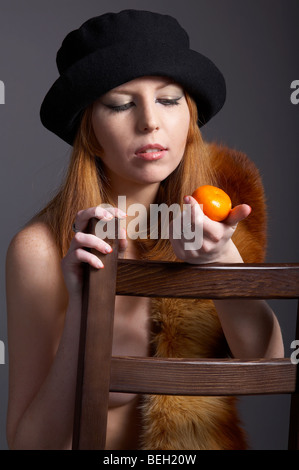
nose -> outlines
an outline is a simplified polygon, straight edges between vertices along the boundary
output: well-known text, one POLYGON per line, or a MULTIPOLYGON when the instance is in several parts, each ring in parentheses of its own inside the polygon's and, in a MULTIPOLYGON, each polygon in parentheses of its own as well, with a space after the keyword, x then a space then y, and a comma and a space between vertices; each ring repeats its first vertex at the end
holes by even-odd
POLYGON ((138 127, 141 132, 152 132, 158 130, 160 126, 158 112, 156 103, 146 103, 148 104, 143 104, 140 108, 140 110, 138 118, 138 127))

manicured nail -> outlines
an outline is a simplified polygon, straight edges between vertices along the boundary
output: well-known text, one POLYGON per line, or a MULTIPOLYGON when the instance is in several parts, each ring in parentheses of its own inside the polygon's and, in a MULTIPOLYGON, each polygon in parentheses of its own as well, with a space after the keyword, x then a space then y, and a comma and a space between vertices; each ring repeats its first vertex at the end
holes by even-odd
POLYGON ((107 253, 111 253, 113 251, 111 246, 107 246, 105 249, 106 254, 107 253))

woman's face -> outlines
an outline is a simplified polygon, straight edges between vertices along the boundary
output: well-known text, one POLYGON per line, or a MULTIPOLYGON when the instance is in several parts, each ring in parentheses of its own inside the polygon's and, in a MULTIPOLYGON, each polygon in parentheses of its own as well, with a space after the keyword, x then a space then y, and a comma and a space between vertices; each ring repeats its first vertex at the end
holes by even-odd
POLYGON ((183 157, 189 126, 190 116, 188 106, 181 86, 164 77, 142 77, 126 83, 110 91, 98 99, 93 106, 92 123, 95 135, 103 151, 101 158, 105 165, 115 191, 127 184, 148 184, 159 183, 175 170, 183 157))

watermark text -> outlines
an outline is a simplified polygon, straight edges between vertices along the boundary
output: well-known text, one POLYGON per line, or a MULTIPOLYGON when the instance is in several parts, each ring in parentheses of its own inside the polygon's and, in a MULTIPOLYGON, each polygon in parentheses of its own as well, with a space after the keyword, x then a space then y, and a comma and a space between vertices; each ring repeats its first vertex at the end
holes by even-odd
POLYGON ((0 104, 5 104, 5 87, 4 82, 0 80, 0 104))
POLYGON ((196 464, 197 455, 193 453, 194 454, 181 453, 178 452, 170 454, 165 453, 163 454, 156 454, 144 453, 139 456, 129 456, 115 455, 111 454, 104 457, 103 462, 104 465, 123 465, 128 466, 132 468, 139 464, 156 465, 165 465, 169 464, 174 465, 192 465, 196 464))
POLYGON ((4 365, 5 363, 5 346, 3 341, 0 341, 0 365, 4 365))
MULTIPOLYGON (((150 204, 149 223, 148 228, 148 210, 143 204, 137 203, 132 204, 126 208, 126 196, 118 196, 118 207, 121 211, 126 212, 128 216, 133 218, 127 225, 126 230, 128 238, 133 240, 150 238, 151 239, 168 239, 171 237, 175 240, 184 239, 184 250, 198 250, 202 247, 203 239, 203 218, 202 205, 196 205, 193 209, 193 218, 192 215, 192 209, 190 204, 183 204, 183 212, 180 205, 175 203, 169 206, 165 203, 157 204, 150 204), (159 227, 159 219, 161 222, 159 227)), ((113 220, 109 221, 100 219, 97 223, 95 231, 97 236, 102 239, 116 239, 115 224, 113 220)), ((108 210, 113 207, 108 204, 102 204, 101 208, 108 210)), ((121 219, 119 224, 120 228, 125 227, 126 221, 121 219)))
POLYGON ((299 340, 293 340, 291 344, 291 349, 295 349, 292 353, 290 357, 291 361, 292 364, 297 365, 299 362, 299 340))
POLYGON ((291 94, 290 97, 291 103, 295 105, 299 104, 299 80, 296 80, 292 81, 290 88, 294 90, 291 94))

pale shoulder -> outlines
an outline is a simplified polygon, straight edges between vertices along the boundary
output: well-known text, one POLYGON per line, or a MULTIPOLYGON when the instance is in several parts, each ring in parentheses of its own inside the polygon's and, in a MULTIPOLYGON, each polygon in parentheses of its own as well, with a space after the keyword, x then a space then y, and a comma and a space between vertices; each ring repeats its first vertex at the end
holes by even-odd
POLYGON ((59 260, 59 252, 55 242, 54 237, 48 225, 41 219, 36 219, 31 222, 14 235, 9 245, 7 252, 7 260, 16 262, 18 264, 35 261, 36 262, 48 259, 50 260, 53 258, 59 260))
POLYGON ((6 261, 6 276, 8 289, 12 286, 25 296, 36 293, 43 290, 47 287, 47 292, 58 294, 60 298, 65 296, 65 288, 62 275, 60 254, 53 235, 48 225, 42 220, 34 220, 16 234, 12 239, 7 250, 6 261))

